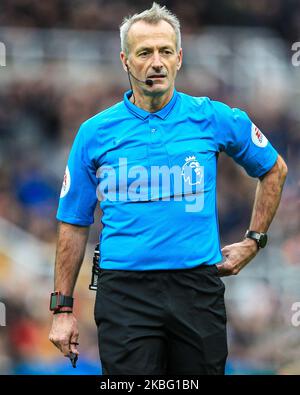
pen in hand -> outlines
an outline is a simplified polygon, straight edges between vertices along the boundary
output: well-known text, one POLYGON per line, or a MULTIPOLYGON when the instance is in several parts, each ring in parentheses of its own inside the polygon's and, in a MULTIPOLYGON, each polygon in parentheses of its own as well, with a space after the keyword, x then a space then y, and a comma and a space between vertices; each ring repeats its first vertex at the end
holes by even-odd
POLYGON ((76 364, 78 359, 78 355, 72 352, 71 351, 69 356, 71 363, 74 369, 75 367, 76 369, 76 364))
MULTIPOLYGON (((70 350, 69 357, 73 368, 76 368, 76 364, 78 359, 78 354, 75 353, 71 351, 70 350)), ((73 342, 69 344, 77 346, 80 344, 77 342, 73 342)))

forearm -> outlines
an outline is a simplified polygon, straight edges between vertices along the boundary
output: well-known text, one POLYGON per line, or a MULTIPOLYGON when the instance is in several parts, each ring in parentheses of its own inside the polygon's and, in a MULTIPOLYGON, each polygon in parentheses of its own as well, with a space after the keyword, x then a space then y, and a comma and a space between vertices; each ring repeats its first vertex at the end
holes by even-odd
POLYGON ((55 291, 59 291, 65 295, 72 296, 76 282, 83 260, 90 227, 77 226, 65 223, 60 223, 59 227, 55 263, 55 274, 54 287, 55 291))
MULTIPOLYGON (((281 157, 278 157, 278 160, 271 170, 262 177, 258 183, 256 193, 252 214, 250 226, 249 229, 257 232, 267 232, 278 207, 280 200, 283 187, 287 173, 287 166, 281 157)), ((237 243, 225 246, 222 250, 222 254, 226 259, 224 263, 217 265, 220 276, 224 276, 235 275, 239 273, 243 267, 247 265, 254 257, 257 253, 258 250, 256 241, 248 238, 245 239, 237 243)))
POLYGON ((249 229, 259 232, 267 232, 275 214, 279 204, 283 187, 287 173, 287 167, 283 159, 279 156, 277 161, 273 168, 263 177, 262 177, 258 183, 256 191, 255 200, 252 213, 251 221, 249 229))

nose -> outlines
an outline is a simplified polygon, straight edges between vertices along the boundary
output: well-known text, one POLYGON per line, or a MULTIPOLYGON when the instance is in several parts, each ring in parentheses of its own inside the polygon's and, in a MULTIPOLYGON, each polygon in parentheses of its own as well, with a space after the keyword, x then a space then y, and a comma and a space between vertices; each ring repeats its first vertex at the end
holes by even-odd
POLYGON ((152 68, 156 71, 160 71, 162 69, 163 65, 159 52, 154 52, 152 60, 152 68))

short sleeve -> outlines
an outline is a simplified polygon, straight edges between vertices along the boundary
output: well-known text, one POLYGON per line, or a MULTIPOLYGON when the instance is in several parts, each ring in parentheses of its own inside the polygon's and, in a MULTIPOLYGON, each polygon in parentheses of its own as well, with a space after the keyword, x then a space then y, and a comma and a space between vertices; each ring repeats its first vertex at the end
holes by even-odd
POLYGON ((97 201, 97 188, 98 182, 96 175, 96 170, 92 161, 87 157, 87 151, 85 133, 89 131, 82 125, 77 134, 70 152, 64 177, 58 207, 56 218, 61 221, 76 225, 86 226, 91 225, 94 221, 94 213, 97 201))
POLYGON ((243 167, 250 176, 255 177, 260 177, 272 168, 276 161, 278 156, 277 152, 268 140, 255 124, 250 119, 247 114, 239 109, 230 107, 220 102, 212 101, 215 125, 215 140, 218 151, 223 151, 233 158, 237 163, 243 167))

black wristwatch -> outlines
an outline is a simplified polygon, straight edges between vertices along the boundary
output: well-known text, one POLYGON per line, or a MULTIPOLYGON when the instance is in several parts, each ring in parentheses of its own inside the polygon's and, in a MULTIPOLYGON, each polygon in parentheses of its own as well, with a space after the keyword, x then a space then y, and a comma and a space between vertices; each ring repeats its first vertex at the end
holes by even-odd
POLYGON ((255 231, 247 230, 244 237, 252 239, 256 241, 258 248, 258 249, 263 248, 266 246, 268 239, 267 234, 265 233, 259 233, 255 231))
POLYGON ((50 300, 50 311, 57 311, 62 307, 68 307, 72 308, 73 306, 73 298, 74 297, 62 295, 59 291, 57 292, 55 292, 51 293, 50 300))

